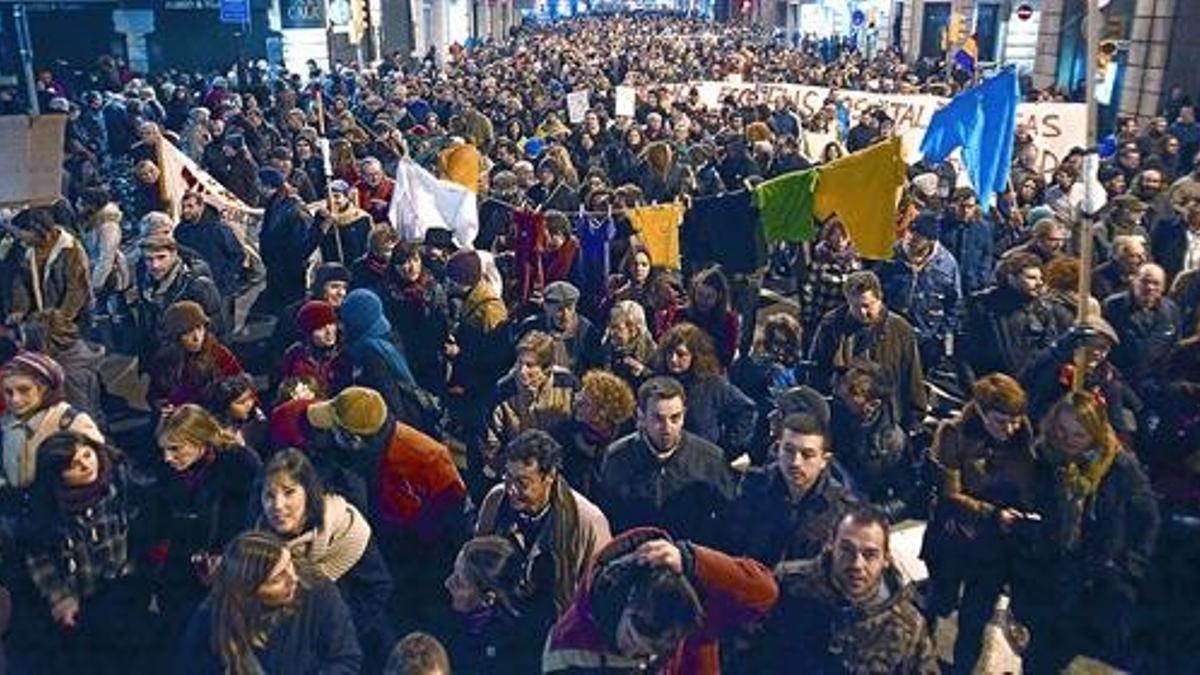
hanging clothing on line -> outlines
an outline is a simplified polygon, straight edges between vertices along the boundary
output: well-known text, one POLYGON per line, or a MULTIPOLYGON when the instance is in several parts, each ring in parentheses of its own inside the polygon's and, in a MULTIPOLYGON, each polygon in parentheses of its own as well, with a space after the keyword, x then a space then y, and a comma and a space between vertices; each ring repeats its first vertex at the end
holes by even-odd
POLYGON ((581 296, 592 310, 597 309, 605 295, 606 284, 610 274, 610 243, 616 236, 616 226, 611 214, 600 216, 592 214, 581 213, 573 217, 573 228, 581 246, 581 253, 579 263, 579 277, 581 296))
POLYGON ((751 192, 742 190, 715 196, 695 199, 684 220, 681 231, 681 245, 684 258, 694 270, 711 262, 719 263, 727 274, 752 274, 767 263, 766 245, 758 212, 753 206, 751 192))
POLYGON ((542 255, 546 250, 548 238, 545 215, 540 212, 517 210, 512 213, 515 228, 516 240, 514 247, 519 299, 524 303, 534 291, 541 291, 545 285, 542 255))
POLYGON ((684 214, 683 204, 671 203, 637 208, 627 211, 627 216, 638 236, 647 249, 654 265, 676 270, 680 269, 680 234, 679 230, 684 214))
POLYGON ((766 242, 798 242, 812 239, 816 233, 813 218, 814 190, 817 184, 818 174, 817 169, 799 172, 788 173, 760 184, 753 190, 754 202, 760 215, 766 242))

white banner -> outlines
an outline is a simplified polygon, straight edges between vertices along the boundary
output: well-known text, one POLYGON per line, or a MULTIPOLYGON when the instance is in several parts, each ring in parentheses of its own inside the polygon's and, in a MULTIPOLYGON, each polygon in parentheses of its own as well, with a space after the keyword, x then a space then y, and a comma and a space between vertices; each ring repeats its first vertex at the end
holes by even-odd
MULTIPOLYGON (((863 110, 880 105, 895 123, 897 132, 902 137, 906 160, 912 163, 920 159, 919 147, 933 113, 948 102, 948 98, 929 95, 886 94, 794 84, 768 84, 713 82, 694 82, 646 87, 641 90, 665 89, 676 99, 686 98, 690 89, 696 88, 702 103, 713 108, 731 96, 741 104, 772 103, 779 98, 794 102, 799 113, 810 115, 820 111, 833 90, 835 98, 849 109, 852 126, 863 110)), ((1039 152, 1038 165, 1044 173, 1050 173, 1073 147, 1086 147, 1086 105, 1082 103, 1021 103, 1018 107, 1018 123, 1028 129, 1039 152)))
POLYGON ((162 183, 163 197, 169 202, 172 217, 178 220, 182 196, 187 192, 199 193, 205 203, 215 208, 234 231, 244 246, 255 246, 254 235, 260 227, 264 209, 250 207, 166 139, 162 138, 159 156, 162 173, 162 183))

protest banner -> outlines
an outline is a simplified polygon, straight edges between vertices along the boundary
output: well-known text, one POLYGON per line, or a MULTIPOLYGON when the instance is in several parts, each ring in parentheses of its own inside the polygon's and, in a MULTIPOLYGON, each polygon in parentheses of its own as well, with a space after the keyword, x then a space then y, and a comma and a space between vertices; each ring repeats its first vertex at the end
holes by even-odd
POLYGON ((159 163, 162 170, 160 185, 163 197, 169 205, 172 217, 178 220, 182 196, 188 192, 199 193, 205 203, 217 210, 237 235, 243 245, 252 247, 262 220, 264 210, 249 206, 164 137, 159 145, 159 163))
MULTIPOLYGON (((920 159, 919 146, 933 114, 951 99, 925 94, 887 94, 794 84, 707 82, 692 82, 644 87, 641 93, 652 90, 665 91, 677 99, 687 98, 690 91, 695 88, 702 103, 711 108, 732 97, 741 107, 764 103, 771 105, 781 98, 794 104, 801 115, 811 115, 821 110, 828 100, 840 101, 849 111, 852 126, 864 110, 880 106, 894 122, 897 134, 902 136, 906 161, 911 163, 920 159)), ((1018 107, 1018 123, 1028 130, 1039 152, 1038 167, 1045 174, 1051 173, 1072 148, 1086 146, 1086 105, 1081 103, 1021 103, 1018 107)))
POLYGON ((0 201, 0 205, 44 205, 52 203, 61 196, 64 137, 67 116, 61 115, 29 116, 0 116, 0 201))

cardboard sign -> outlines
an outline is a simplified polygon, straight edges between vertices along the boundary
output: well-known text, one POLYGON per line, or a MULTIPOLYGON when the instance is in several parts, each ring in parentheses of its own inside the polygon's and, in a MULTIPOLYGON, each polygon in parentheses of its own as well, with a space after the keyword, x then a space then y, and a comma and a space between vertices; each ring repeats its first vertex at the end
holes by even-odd
POLYGON ((65 128, 67 117, 63 115, 44 115, 34 117, 20 115, 0 117, 0 178, 0 205, 48 205, 60 197, 62 189, 63 153, 65 128))
POLYGON ((577 90, 567 94, 568 121, 572 124, 577 124, 582 123, 589 108, 589 90, 577 90))
POLYGON ((622 116, 631 118, 635 116, 636 100, 636 91, 633 87, 625 86, 617 86, 615 92, 615 107, 614 114, 619 117, 622 116))

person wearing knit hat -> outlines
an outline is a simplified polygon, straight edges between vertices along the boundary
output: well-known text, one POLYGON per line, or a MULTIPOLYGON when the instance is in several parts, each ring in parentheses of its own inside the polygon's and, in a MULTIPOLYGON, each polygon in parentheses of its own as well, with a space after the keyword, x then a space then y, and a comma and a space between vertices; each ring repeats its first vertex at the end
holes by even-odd
POLYGON ((188 299, 171 304, 162 317, 162 343, 152 360, 149 368, 151 379, 148 399, 159 408, 203 401, 206 390, 223 377, 240 374, 243 370, 236 356, 208 331, 209 318, 201 305, 188 299))
POLYGON ((104 437, 90 416, 66 403, 64 387, 65 374, 62 368, 53 358, 39 352, 25 351, 17 354, 0 368, 0 383, 3 387, 5 408, 4 416, 0 421, 0 468, 3 480, 9 487, 28 487, 35 479, 37 450, 42 441, 54 433, 68 429, 77 431, 100 443, 104 443, 104 437))
POLYGON ((259 169, 258 174, 258 180, 264 190, 271 193, 280 189, 286 184, 286 176, 279 170, 270 166, 259 169))
POLYGON ((349 384, 352 373, 339 343, 336 310, 331 304, 317 300, 310 300, 304 304, 296 314, 297 341, 287 349, 280 367, 279 382, 291 378, 311 377, 322 391, 335 391, 349 384))
POLYGON ((406 410, 408 398, 406 390, 418 390, 406 358, 394 342, 391 324, 385 316, 380 298, 371 290, 360 288, 349 293, 337 313, 344 327, 346 351, 353 372, 360 373, 353 383, 377 390, 383 395, 389 407, 398 412, 406 410))

